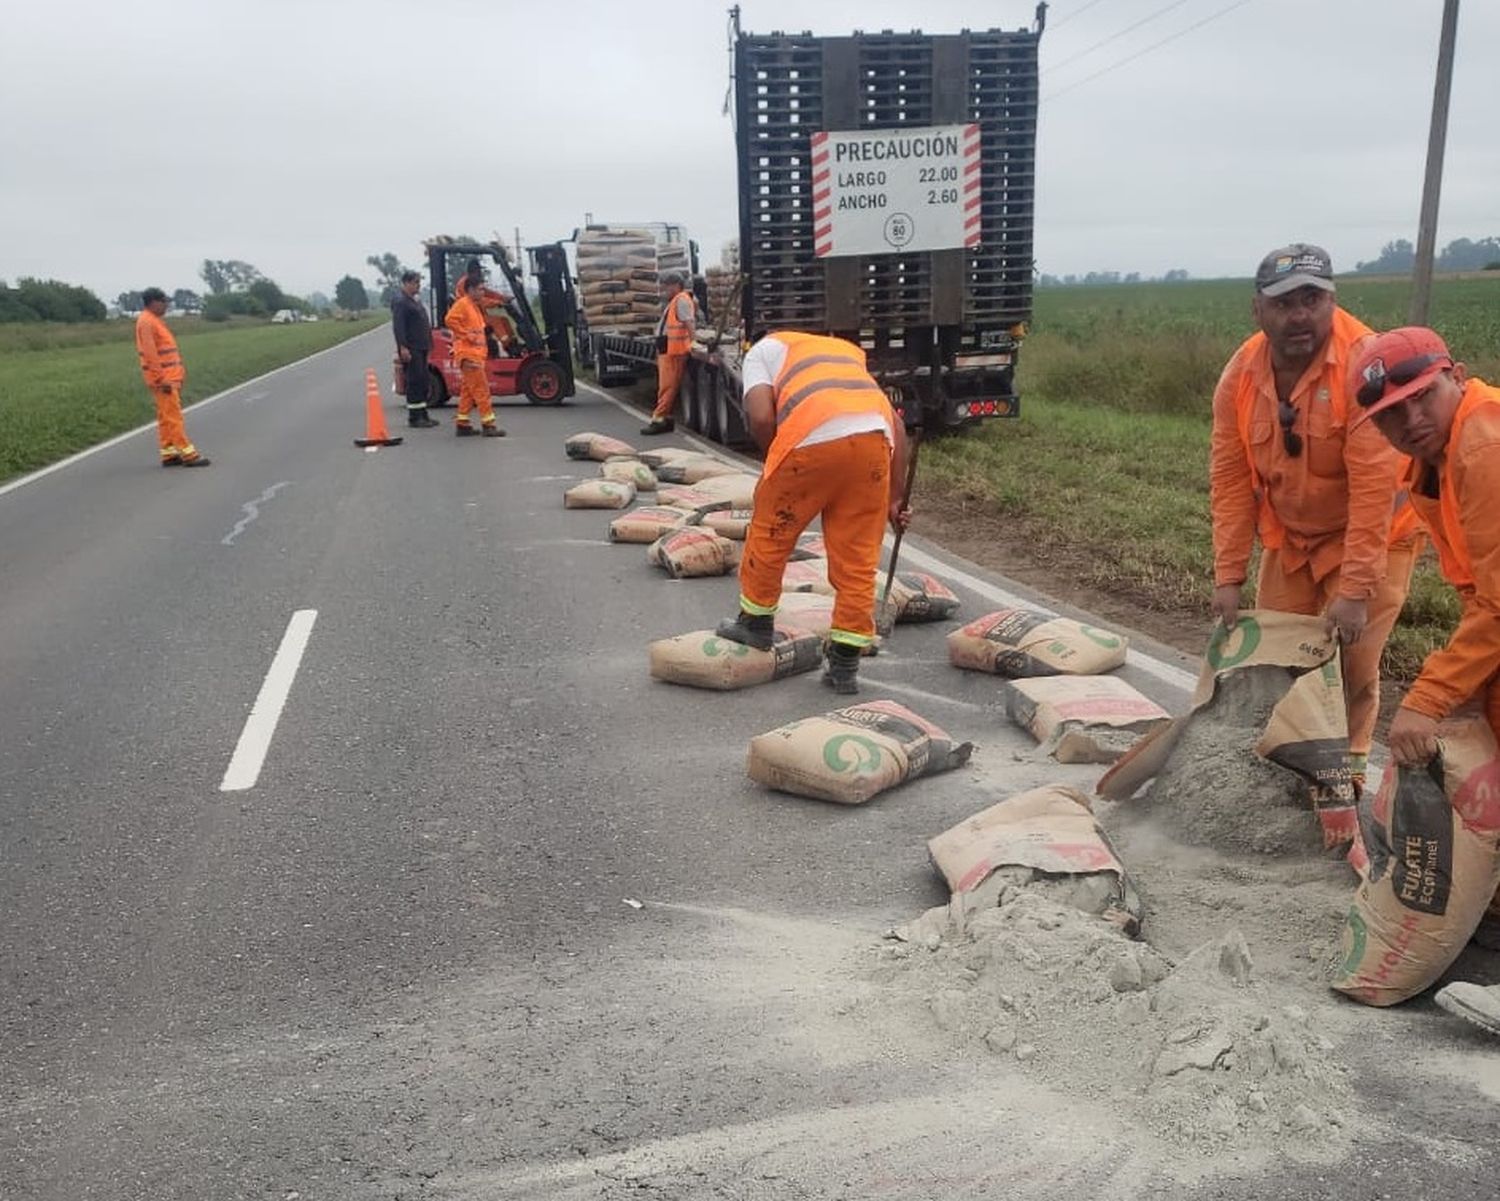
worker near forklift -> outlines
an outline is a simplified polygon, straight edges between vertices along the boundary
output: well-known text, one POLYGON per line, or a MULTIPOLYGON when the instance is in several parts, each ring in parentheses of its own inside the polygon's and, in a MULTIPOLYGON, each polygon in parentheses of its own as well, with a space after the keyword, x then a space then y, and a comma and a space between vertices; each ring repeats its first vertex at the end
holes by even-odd
POLYGON ((1356 426, 1347 373, 1354 346, 1372 331, 1337 304, 1330 257, 1321 247, 1297 243, 1268 253, 1256 272, 1252 310, 1260 330, 1241 345, 1223 371, 1214 395, 1210 474, 1215 583, 1211 612, 1229 629, 1236 625, 1254 539, 1258 534, 1262 549, 1255 599, 1258 608, 1325 617, 1330 633, 1340 639, 1350 744, 1350 773, 1361 791, 1378 711, 1380 655, 1405 600, 1418 547, 1416 519, 1397 482, 1404 460, 1370 425, 1356 426))
POLYGON ((750 433, 766 456, 742 556, 740 612, 717 626, 718 636, 757 649, 771 649, 784 569, 798 536, 820 514, 835 601, 824 679, 838 694, 857 694, 857 667, 862 651, 873 644, 875 633, 875 581, 886 522, 903 529, 911 517, 900 493, 908 456, 904 425, 867 369, 862 348, 834 337, 787 331, 768 333, 746 354, 742 367, 744 406, 750 433))
POLYGON ((657 346, 658 397, 651 421, 639 432, 648 436, 669 433, 676 427, 673 416, 683 376, 694 339, 696 326, 696 305, 691 293, 685 290, 685 280, 680 272, 668 272, 661 279, 661 291, 665 304, 656 332, 657 346))
POLYGON ((136 322, 136 345, 143 378, 154 399, 157 418, 161 466, 201 467, 209 465, 209 459, 201 454, 187 437, 181 409, 180 391, 185 378, 185 369, 175 338, 163 319, 167 306, 167 296, 161 288, 151 287, 142 291, 143 309, 136 322))
POLYGON ((504 437, 504 430, 498 426, 490 395, 486 365, 488 354, 485 317, 477 297, 482 296, 483 272, 476 259, 469 259, 465 274, 466 286, 450 308, 444 323, 453 335, 453 354, 460 367, 460 393, 454 433, 461 438, 479 433, 486 437, 504 437), (476 407, 480 413, 481 427, 477 432, 470 423, 470 415, 476 407))
POLYGON ((421 275, 413 269, 401 274, 399 291, 392 303, 392 326, 399 360, 402 364, 408 421, 408 425, 415 428, 432 428, 440 424, 431 418, 428 411, 428 357, 432 344, 430 320, 418 297, 421 285, 421 275))

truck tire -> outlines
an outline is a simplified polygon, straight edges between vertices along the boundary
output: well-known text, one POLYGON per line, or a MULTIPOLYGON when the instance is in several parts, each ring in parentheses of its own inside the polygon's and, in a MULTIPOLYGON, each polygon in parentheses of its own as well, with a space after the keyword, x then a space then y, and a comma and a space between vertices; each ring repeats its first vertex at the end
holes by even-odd
POLYGON ((562 372, 558 365, 550 359, 538 359, 524 365, 519 375, 517 384, 532 405, 559 406, 563 402, 564 382, 562 372))

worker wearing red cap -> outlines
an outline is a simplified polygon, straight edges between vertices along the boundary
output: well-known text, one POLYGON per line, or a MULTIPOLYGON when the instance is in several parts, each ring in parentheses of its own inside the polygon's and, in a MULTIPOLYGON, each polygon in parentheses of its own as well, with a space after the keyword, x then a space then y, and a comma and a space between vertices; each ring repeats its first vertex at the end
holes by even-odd
MULTIPOLYGON (((1491 728, 1500 739, 1500 389, 1468 376, 1465 365, 1454 360, 1442 338, 1429 328, 1407 327, 1380 334, 1361 345, 1352 366, 1351 380, 1359 411, 1355 419, 1379 430, 1397 451, 1412 457, 1404 479, 1414 508, 1431 535, 1443 576, 1460 591, 1463 615, 1446 645, 1429 655, 1391 723, 1387 741, 1396 764, 1410 767, 1427 763, 1439 751, 1438 723, 1467 702, 1479 701, 1491 728)), ((1437 994, 1440 1005, 1500 1035, 1500 988, 1457 982, 1437 994)))
POLYGON ((1214 395, 1210 479, 1215 582, 1212 610, 1228 629, 1237 623, 1242 590, 1257 535, 1262 549, 1254 603, 1260 608, 1326 617, 1330 632, 1340 638, 1349 729, 1351 775, 1361 787, 1379 709, 1379 669, 1382 650, 1404 603, 1417 547, 1416 520, 1398 490, 1401 457, 1370 427, 1358 431, 1349 423, 1348 366, 1353 346, 1372 331, 1337 304, 1331 261, 1323 248, 1298 243, 1270 252, 1257 269, 1252 311, 1261 330, 1241 345, 1223 372, 1214 395))

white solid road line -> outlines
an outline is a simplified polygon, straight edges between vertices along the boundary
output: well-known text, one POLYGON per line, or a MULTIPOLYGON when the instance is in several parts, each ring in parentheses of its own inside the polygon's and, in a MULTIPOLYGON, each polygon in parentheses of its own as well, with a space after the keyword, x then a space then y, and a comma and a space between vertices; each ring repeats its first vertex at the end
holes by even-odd
POLYGON ((308 609, 294 612, 244 727, 220 786, 220 791, 246 790, 254 786, 257 781, 317 616, 317 610, 308 609))
MULTIPOLYGON (((1007 591, 919 548, 903 543, 903 554, 907 560, 950 578, 1003 608, 1019 607, 1047 611, 1042 605, 1007 591)), ((1191 694, 1196 687, 1197 679, 1192 673, 1132 648, 1126 657, 1129 664, 1175 689, 1191 694)), ((708 453, 724 461, 751 466, 758 472, 760 465, 688 432, 679 431, 679 436, 708 453)), ((640 417, 640 412, 608 393, 583 381, 578 381, 577 386, 605 400, 633 416, 640 417)), ((887 533, 886 544, 890 546, 891 538, 887 533)))
MULTIPOLYGON (((15 490, 77 463, 142 433, 156 430, 156 422, 152 421, 118 435, 10 482, 0 486, 0 496, 15 490)), ((289 363, 184 407, 184 413, 194 412, 276 375, 346 347, 385 328, 381 326, 289 363)), ((248 399, 263 399, 266 394, 248 399)))

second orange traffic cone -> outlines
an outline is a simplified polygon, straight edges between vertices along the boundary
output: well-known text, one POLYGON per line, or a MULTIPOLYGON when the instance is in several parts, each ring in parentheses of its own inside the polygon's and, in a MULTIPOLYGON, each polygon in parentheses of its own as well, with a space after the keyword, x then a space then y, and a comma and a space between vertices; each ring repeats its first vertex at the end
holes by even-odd
POLYGON ((376 372, 372 369, 366 371, 366 391, 367 431, 365 437, 353 439, 356 446, 365 447, 393 446, 400 445, 404 439, 400 437, 392 438, 388 432, 383 412, 380 392, 376 372))

